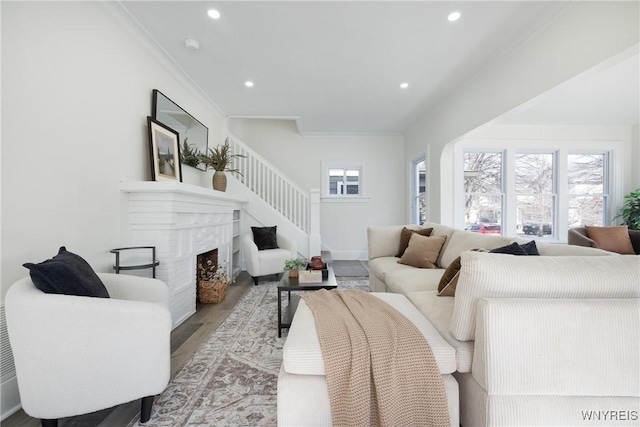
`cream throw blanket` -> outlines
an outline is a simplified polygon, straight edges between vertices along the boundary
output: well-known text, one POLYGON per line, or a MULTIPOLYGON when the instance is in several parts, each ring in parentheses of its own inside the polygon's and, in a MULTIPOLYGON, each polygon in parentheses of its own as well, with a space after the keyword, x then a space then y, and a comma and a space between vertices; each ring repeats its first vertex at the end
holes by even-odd
POLYGON ((313 313, 324 360, 334 427, 358 426, 400 426, 405 427, 450 426, 449 414, 446 393, 442 377, 429 344, 412 322, 384 301, 361 290, 322 290, 302 296, 313 313))

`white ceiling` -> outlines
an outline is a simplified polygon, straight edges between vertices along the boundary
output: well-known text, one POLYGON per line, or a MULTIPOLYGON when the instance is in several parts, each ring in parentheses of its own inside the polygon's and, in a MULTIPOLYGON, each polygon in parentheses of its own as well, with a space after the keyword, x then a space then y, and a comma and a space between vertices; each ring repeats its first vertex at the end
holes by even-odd
MULTIPOLYGON (((495 62, 568 6, 566 2, 425 1, 419 2, 378 1, 374 2, 301 1, 297 2, 245 1, 128 1, 120 3, 158 44, 227 115, 246 117, 296 117, 303 133, 401 133, 475 75, 495 62), (201 44, 198 51, 186 50, 185 39, 195 39, 201 44), (223 15, 219 20, 212 20, 205 12, 213 6, 223 15), (458 22, 448 22, 447 17, 451 11, 459 11, 463 14, 458 22), (248 80, 254 81, 254 87, 248 89, 243 83, 248 80), (409 82, 408 89, 399 89, 402 82, 409 82)), ((608 86, 600 84, 592 93, 609 96, 608 86)), ((545 111, 541 105, 530 113, 542 121, 545 111)), ((550 99, 558 105, 566 93, 550 99)), ((519 121, 527 118, 522 115, 509 119, 519 121)), ((618 83, 624 80, 618 75, 612 75, 618 83)), ((635 90, 637 96, 637 62, 635 90)))

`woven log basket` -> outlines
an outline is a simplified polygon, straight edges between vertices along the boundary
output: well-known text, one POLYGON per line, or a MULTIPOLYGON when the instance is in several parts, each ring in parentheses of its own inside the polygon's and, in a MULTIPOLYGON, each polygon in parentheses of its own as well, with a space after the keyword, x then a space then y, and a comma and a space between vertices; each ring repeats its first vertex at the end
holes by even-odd
POLYGON ((206 304, 213 303, 219 303, 223 301, 226 295, 227 285, 226 281, 200 281, 198 287, 198 293, 199 301, 206 304))

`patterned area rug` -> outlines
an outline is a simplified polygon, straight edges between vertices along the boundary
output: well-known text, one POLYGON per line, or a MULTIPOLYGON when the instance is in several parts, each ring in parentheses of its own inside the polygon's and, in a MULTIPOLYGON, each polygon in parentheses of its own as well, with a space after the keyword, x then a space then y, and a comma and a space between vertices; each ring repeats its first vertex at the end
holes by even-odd
MULTIPOLYGON (((286 338, 286 330, 281 338, 277 338, 277 281, 253 286, 237 304, 227 318, 212 334, 155 401, 150 422, 139 424, 139 416, 130 422, 128 426, 277 426, 276 403, 277 376, 282 362, 282 348, 286 338)), ((339 288, 370 290, 368 280, 338 280, 339 288)))

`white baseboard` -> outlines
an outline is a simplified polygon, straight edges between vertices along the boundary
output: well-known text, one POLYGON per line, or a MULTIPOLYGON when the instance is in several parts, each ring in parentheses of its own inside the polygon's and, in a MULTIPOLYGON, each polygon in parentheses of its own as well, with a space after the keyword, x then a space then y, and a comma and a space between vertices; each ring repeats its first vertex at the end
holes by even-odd
POLYGON ((15 376, 5 381, 0 384, 0 420, 4 420, 11 415, 21 409, 20 398, 18 389, 17 378, 15 376))

